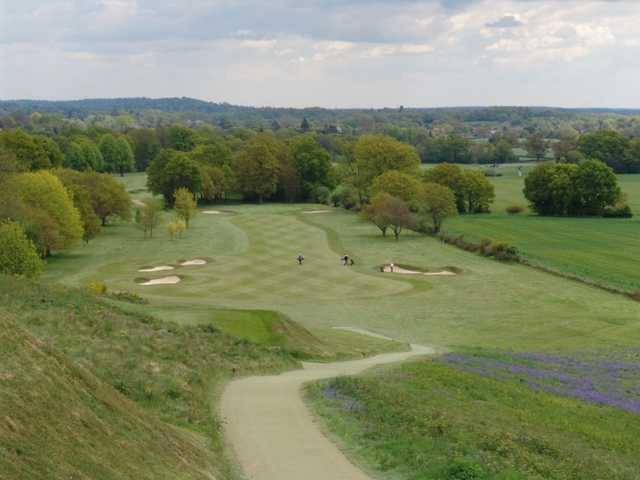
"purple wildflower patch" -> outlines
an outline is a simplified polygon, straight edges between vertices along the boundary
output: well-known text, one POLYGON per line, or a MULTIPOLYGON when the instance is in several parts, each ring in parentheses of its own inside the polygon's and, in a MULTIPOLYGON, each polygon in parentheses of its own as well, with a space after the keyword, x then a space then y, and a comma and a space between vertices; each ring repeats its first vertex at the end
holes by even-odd
POLYGON ((449 353, 441 357, 442 362, 464 371, 502 380, 517 380, 534 389, 576 398, 592 403, 620 408, 635 413, 640 413, 640 351, 627 351, 620 353, 582 353, 572 357, 560 355, 533 353, 490 353, 486 352, 470 354, 449 353))

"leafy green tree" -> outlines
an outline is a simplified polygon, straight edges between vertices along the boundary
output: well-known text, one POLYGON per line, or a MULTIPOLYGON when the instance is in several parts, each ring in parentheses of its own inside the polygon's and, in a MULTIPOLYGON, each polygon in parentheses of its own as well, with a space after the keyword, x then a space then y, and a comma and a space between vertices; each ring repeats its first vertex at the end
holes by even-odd
POLYGON ((0 222, 0 273, 4 274, 22 276, 30 278, 38 276, 43 266, 43 262, 38 256, 35 245, 26 235, 23 229, 17 222, 9 221, 0 222))
POLYGON ((34 170, 51 168, 52 164, 50 158, 53 154, 47 149, 48 142, 41 140, 37 141, 35 137, 18 128, 0 131, 0 148, 4 151, 12 153, 19 164, 22 170, 34 170))
POLYGON ((302 183, 302 192, 303 198, 307 200, 311 198, 313 193, 318 186, 323 186, 332 187, 331 171, 332 169, 331 158, 328 152, 310 135, 305 135, 294 138, 291 142, 291 152, 297 173, 302 183))
POLYGON ((350 185, 339 185, 331 192, 330 199, 331 203, 336 207, 341 206, 348 210, 355 208, 359 205, 358 193, 355 188, 350 185))
POLYGON ((536 132, 528 136, 526 144, 526 148, 527 152, 530 156, 535 157, 537 161, 542 160, 545 156, 548 148, 548 144, 545 139, 543 134, 540 132, 536 132))
POLYGON ((363 217, 379 228, 385 237, 387 229, 391 229, 396 240, 398 240, 403 229, 412 229, 416 227, 416 217, 411 212, 407 203, 400 199, 392 196, 386 193, 380 193, 372 198, 371 203, 363 209, 363 217))
POLYGON ((440 232, 445 219, 457 215, 457 210, 454 193, 450 188, 436 183, 424 183, 420 197, 419 212, 421 216, 428 218, 431 224, 430 228, 431 232, 436 234, 440 232))
POLYGON ((160 199, 150 199, 144 202, 144 206, 141 207, 136 214, 136 220, 138 227, 142 229, 144 233, 144 238, 153 238, 153 232, 160 223, 162 218, 162 211, 164 207, 163 201, 160 199))
POLYGON ((197 204, 193 193, 184 187, 179 187, 174 194, 174 208, 177 214, 178 218, 184 220, 186 228, 189 228, 190 221, 197 212, 197 204))
POLYGON ((4 194, 13 197, 5 203, 16 202, 15 212, 8 217, 18 220, 24 227, 27 234, 39 247, 43 257, 47 256, 54 250, 61 250, 71 247, 82 238, 83 233, 82 224, 79 212, 74 206, 69 193, 57 177, 48 171, 39 171, 18 174, 10 178, 5 187, 4 194))
POLYGON ((48 160, 42 168, 58 167, 62 166, 64 159, 64 155, 56 142, 52 139, 43 135, 37 135, 33 137, 36 144, 45 154, 48 160))
POLYGON ((363 135, 356 142, 353 148, 353 153, 355 161, 355 174, 352 183, 362 197, 375 178, 389 170, 395 170, 406 173, 414 173, 420 165, 420 159, 415 149, 411 146, 398 141, 391 137, 384 135, 374 134, 376 135, 363 135))
POLYGON ((170 126, 167 132, 165 147, 171 149, 183 152, 187 152, 192 151, 196 144, 195 141, 196 135, 194 131, 189 128, 178 124, 170 126))
POLYGON ((630 160, 629 153, 629 140, 619 133, 612 130, 601 130, 583 135, 578 141, 578 149, 586 158, 599 160, 605 163, 612 168, 617 173, 632 173, 640 171, 640 163, 630 160))
POLYGON ((422 187, 421 183, 415 176, 393 170, 390 170, 375 178, 372 183, 369 194, 373 197, 381 193, 386 193, 392 196, 400 199, 407 203, 413 211, 417 209, 422 187))
POLYGON ((123 176, 125 172, 132 171, 134 166, 134 159, 133 152, 129 143, 124 137, 115 138, 110 134, 105 134, 100 141, 100 148, 103 158, 105 170, 109 172, 116 172, 123 176))
POLYGON ((211 141, 210 143, 199 145, 190 152, 190 158, 203 165, 215 167, 231 166, 233 158, 232 153, 228 146, 223 141, 211 141))
POLYGON ((163 195, 166 205, 170 207, 173 206, 174 198, 174 193, 178 188, 183 187, 197 195, 201 193, 203 188, 203 177, 202 170, 199 164, 191 159, 189 154, 173 150, 163 149, 150 164, 147 173, 147 186, 152 193, 163 195))
POLYGON ((149 164, 161 150, 160 142, 156 134, 155 130, 147 128, 140 128, 129 131, 127 135, 132 145, 135 162, 135 170, 142 172, 146 170, 149 164))
POLYGON ((213 166, 215 167, 205 166, 201 167, 202 179, 202 197, 207 200, 214 201, 224 200, 229 192, 233 190, 235 183, 234 174, 230 167, 225 165, 221 167, 213 166))
POLYGON ((616 176, 611 168, 599 161, 592 160, 583 162, 578 165, 565 163, 558 164, 552 163, 544 163, 539 165, 526 176, 524 194, 531 203, 532 208, 541 215, 602 215, 606 208, 616 205, 621 195, 616 176))
POLYGON ((131 198, 123 185, 112 176, 108 174, 94 172, 85 172, 80 178, 81 183, 89 194, 92 207, 95 213, 101 222, 102 226, 105 226, 110 218, 114 217, 118 217, 126 221, 131 220, 131 198))
POLYGON ((517 155, 514 153, 512 144, 505 139, 501 139, 494 144, 493 160, 489 163, 496 163, 500 164, 517 162, 518 158, 517 155))
POLYGON ((68 169, 58 169, 53 171, 55 175, 59 178, 65 187, 71 194, 74 205, 80 214, 83 228, 83 240, 87 243, 99 233, 101 229, 101 223, 93 207, 90 190, 86 187, 84 179, 87 174, 68 169))
POLYGON ((459 213, 463 213, 466 211, 465 178, 464 173, 461 167, 448 163, 443 163, 425 171, 423 178, 426 183, 436 183, 448 187, 453 191, 456 198, 456 205, 459 213))
POLYGON ((233 162, 233 167, 238 187, 244 196, 257 198, 260 202, 276 193, 281 165, 279 157, 279 146, 275 144, 275 139, 265 134, 259 134, 248 141, 245 145, 236 155, 233 162))
POLYGON ((572 179, 575 192, 575 196, 578 200, 578 213, 584 215, 602 215, 606 207, 614 206, 620 197, 622 193, 615 175, 612 168, 601 162, 596 160, 588 160, 579 164, 572 179))
POLYGON ((69 168, 82 171, 89 170, 100 170, 104 167, 102 154, 96 143, 85 137, 78 137, 68 145, 65 156, 64 165, 69 168))
POLYGON ((484 174, 477 170, 468 170, 463 172, 463 188, 465 203, 465 210, 470 213, 485 213, 489 212, 490 204, 495 200, 495 191, 494 187, 484 174))

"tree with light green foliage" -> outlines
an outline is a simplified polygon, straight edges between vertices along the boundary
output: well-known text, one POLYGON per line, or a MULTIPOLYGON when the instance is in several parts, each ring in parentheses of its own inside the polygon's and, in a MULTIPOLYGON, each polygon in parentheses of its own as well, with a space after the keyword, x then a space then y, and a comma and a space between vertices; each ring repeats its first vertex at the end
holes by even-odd
POLYGON ((369 193, 372 198, 380 193, 386 193, 402 200, 408 204, 411 209, 417 209, 417 205, 422 188, 421 182, 413 175, 408 174, 393 170, 390 170, 375 178, 372 183, 369 193))
POLYGON ((355 173, 351 180, 352 185, 357 188, 362 199, 374 178, 390 170, 395 170, 406 173, 416 172, 420 164, 420 158, 415 148, 386 135, 374 134, 372 135, 362 135, 356 142, 353 148, 353 153, 355 161, 355 173))
POLYGON ((418 208, 420 215, 429 219, 431 232, 436 234, 440 232, 445 219, 457 215, 455 196, 451 189, 445 186, 435 183, 427 183, 423 185, 422 190, 419 195, 419 206, 418 208))
POLYGON ((144 206, 141 207, 136 214, 136 220, 138 227, 142 229, 145 237, 153 238, 153 230, 160 224, 162 216, 162 211, 164 207, 163 203, 161 199, 150 199, 144 202, 144 206))
POLYGON ((23 225, 27 234, 39 248, 42 256, 47 257, 54 250, 63 250, 71 247, 82 238, 83 234, 82 220, 80 214, 74 205, 70 193, 56 176, 47 171, 37 171, 18 174, 13 176, 5 183, 2 194, 7 200, 0 199, 0 203, 14 204, 8 217, 18 221, 23 225))
POLYGON ((176 190, 174 194, 174 208, 178 217, 184 221, 186 228, 189 228, 190 221, 197 212, 197 203, 193 194, 186 187, 181 187, 176 190))
POLYGON ((17 222, 11 221, 4 221, 0 223, 0 273, 4 274, 24 276, 30 278, 38 276, 43 266, 43 262, 39 257, 35 246, 31 240, 27 237, 23 229, 17 222))
POLYGON ((116 138, 110 134, 105 134, 100 141, 100 148, 103 158, 105 170, 109 172, 116 172, 123 176, 125 172, 133 171, 134 165, 134 155, 131 147, 128 141, 123 137, 116 138))

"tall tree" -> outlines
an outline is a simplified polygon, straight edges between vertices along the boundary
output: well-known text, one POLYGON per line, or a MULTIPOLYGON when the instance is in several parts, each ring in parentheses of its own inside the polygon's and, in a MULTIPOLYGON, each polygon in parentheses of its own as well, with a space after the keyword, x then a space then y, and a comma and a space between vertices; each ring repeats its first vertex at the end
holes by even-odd
POLYGON ((159 152, 161 148, 159 140, 156 134, 155 130, 147 128, 140 128, 129 131, 127 135, 130 140, 133 147, 133 151, 135 160, 135 169, 141 172, 145 171, 152 160, 159 152))
POLYGON ((372 183, 369 194, 373 197, 381 193, 386 193, 392 196, 400 199, 407 203, 411 209, 417 209, 419 199, 422 188, 421 182, 415 176, 393 170, 390 170, 375 178, 372 183))
POLYGON ((280 168, 279 154, 282 148, 274 137, 266 134, 259 134, 249 140, 245 145, 236 155, 233 162, 233 167, 239 189, 245 196, 257 198, 261 202, 276 193, 280 168))
POLYGON ((302 194, 305 199, 310 199, 316 187, 321 186, 333 187, 332 183, 331 174, 332 167, 330 154, 310 135, 305 135, 294 138, 291 142, 291 151, 293 158, 295 168, 302 183, 302 194))
POLYGON ((528 136, 526 144, 526 149, 529 155, 535 157, 537 161, 542 160, 545 156, 548 148, 548 144, 541 132, 536 132, 528 136))
POLYGON ((403 229, 413 229, 416 225, 416 216, 410 212, 409 207, 403 200, 392 196, 386 193, 380 193, 372 198, 371 202, 364 211, 364 217, 376 225, 382 232, 384 237, 387 229, 391 229, 396 240, 398 240, 403 229))
POLYGON ((420 214, 428 218, 431 224, 431 231, 436 234, 440 232, 444 221, 446 218, 457 215, 457 211, 454 192, 449 188, 435 183, 425 183, 420 196, 420 201, 419 210, 420 214))
POLYGON ((420 159, 415 149, 411 146, 398 141, 388 135, 363 135, 358 139, 353 148, 353 152, 355 160, 355 173, 352 183, 363 195, 369 187, 374 178, 390 170, 395 170, 407 173, 416 171, 420 163, 420 159))
POLYGON ((144 205, 138 210, 139 214, 136 214, 136 222, 143 231, 145 239, 146 237, 153 238, 153 232, 160 223, 162 218, 163 202, 159 199, 150 199, 145 201, 144 205))
POLYGON ((199 164, 191 159, 189 154, 173 150, 163 149, 150 164, 147 173, 147 184, 150 191, 155 194, 162 194, 168 207, 173 206, 175 192, 179 187, 184 187, 195 194, 201 194, 203 187, 203 179, 202 170, 199 164))

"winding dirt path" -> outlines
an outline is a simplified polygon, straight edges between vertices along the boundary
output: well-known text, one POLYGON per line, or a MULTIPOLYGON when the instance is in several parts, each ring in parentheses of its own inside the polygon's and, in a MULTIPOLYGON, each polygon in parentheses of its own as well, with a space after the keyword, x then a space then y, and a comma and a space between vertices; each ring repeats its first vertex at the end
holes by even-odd
POLYGON ((221 414, 225 421, 225 433, 247 478, 253 480, 369 480, 368 476, 347 460, 337 447, 319 429, 303 401, 301 391, 303 383, 346 375, 355 375, 371 367, 403 361, 415 356, 434 354, 433 350, 427 347, 412 345, 410 351, 380 355, 359 360, 323 364, 303 363, 304 368, 275 376, 250 377, 233 381, 226 387, 221 400, 221 414))

